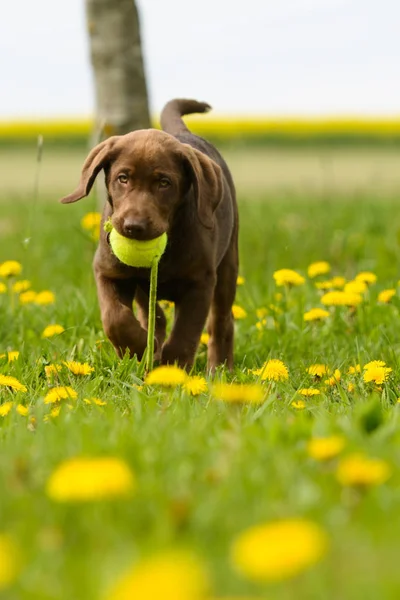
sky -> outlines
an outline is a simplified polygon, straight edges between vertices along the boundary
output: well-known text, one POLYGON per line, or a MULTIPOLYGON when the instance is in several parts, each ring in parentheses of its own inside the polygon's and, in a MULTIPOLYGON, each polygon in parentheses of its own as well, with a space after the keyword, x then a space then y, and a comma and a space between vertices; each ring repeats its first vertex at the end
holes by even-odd
MULTIPOLYGON (((141 18, 143 47, 152 113, 158 113, 166 101, 174 97, 191 97, 209 102, 217 113, 308 116, 334 115, 389 116, 400 114, 400 2, 395 0, 218 0, 137 0, 141 18)), ((0 25, 0 70, 2 82, 0 97, 0 119, 58 117, 84 117, 93 114, 95 104, 86 28, 84 0, 14 0, 3 7, 0 25)))

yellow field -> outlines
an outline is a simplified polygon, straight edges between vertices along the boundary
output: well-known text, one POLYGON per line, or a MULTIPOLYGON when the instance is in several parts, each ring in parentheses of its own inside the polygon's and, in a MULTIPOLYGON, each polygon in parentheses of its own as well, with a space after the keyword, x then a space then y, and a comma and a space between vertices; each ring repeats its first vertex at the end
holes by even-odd
MULTIPOLYGON (((327 139, 358 138, 376 139, 381 141, 400 138, 400 116, 376 118, 336 117, 322 118, 294 118, 251 116, 215 116, 211 115, 194 116, 187 118, 187 122, 193 131, 199 135, 231 139, 243 138, 252 139, 274 138, 285 139, 327 139)), ((90 119, 50 119, 48 120, 38 120, 0 121, 0 140, 21 140, 34 139, 40 134, 46 138, 59 139, 81 139, 89 136, 94 122, 90 119)), ((158 128, 158 121, 154 119, 154 124, 158 128)))

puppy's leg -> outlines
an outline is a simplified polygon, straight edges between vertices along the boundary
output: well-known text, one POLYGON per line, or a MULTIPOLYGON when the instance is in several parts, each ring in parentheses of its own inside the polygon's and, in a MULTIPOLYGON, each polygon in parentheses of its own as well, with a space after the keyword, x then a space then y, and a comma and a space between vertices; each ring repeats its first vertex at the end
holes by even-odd
MULTIPOLYGON (((166 327, 167 323, 165 315, 161 307, 156 303, 155 333, 155 337, 157 342, 157 347, 154 358, 156 360, 161 360, 161 349, 166 337, 166 327)), ((138 319, 143 329, 148 330, 149 299, 149 296, 139 287, 137 287, 135 297, 138 307, 138 319)))
POLYGON ((106 334, 114 346, 118 355, 123 357, 127 349, 132 357, 135 353, 140 361, 146 346, 147 338, 147 334, 133 314, 132 304, 136 286, 133 280, 119 280, 106 277, 96 270, 95 275, 103 327, 106 334))
POLYGON ((205 324, 210 307, 215 282, 212 279, 211 275, 208 281, 191 288, 175 303, 175 317, 173 329, 169 338, 162 348, 161 360, 163 364, 177 362, 180 367, 190 368, 193 364, 201 333, 205 324))
POLYGON ((225 364, 229 369, 233 369, 234 322, 232 312, 232 307, 235 297, 238 266, 237 240, 233 239, 229 248, 218 268, 217 273, 217 281, 212 302, 207 326, 210 337, 208 345, 208 369, 214 372, 218 365, 225 364))

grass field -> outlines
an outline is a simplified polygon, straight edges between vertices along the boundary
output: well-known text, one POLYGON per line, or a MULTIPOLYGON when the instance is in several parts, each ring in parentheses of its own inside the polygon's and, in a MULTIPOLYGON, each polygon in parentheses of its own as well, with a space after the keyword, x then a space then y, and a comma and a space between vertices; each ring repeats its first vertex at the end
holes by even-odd
MULTIPOLYGON (((48 200, 65 192, 63 176, 43 186, 36 202, 17 160, 6 171, 14 170, 14 188, 4 189, 0 199, 1 264, 9 259, 21 262, 24 271, 16 277, 0 278, 0 370, 0 518, 0 587, 6 600, 108 600, 295 599, 364 600, 398 598, 400 583, 398 556, 400 529, 400 389, 400 300, 398 295, 400 235, 395 176, 390 173, 379 188, 372 186, 341 188, 342 178, 324 187, 307 187, 251 186, 251 173, 246 171, 240 180, 241 268, 244 284, 238 287, 236 304, 246 312, 236 322, 235 371, 229 374, 222 369, 213 380, 205 374, 206 346, 200 346, 194 374, 206 377, 207 391, 193 397, 182 384, 170 388, 142 383, 136 360, 118 360, 102 331, 91 267, 94 243, 81 225, 82 216, 97 207, 94 198, 67 207, 48 200), (356 306, 327 306, 321 303, 324 293, 315 283, 341 276, 350 282, 362 271, 374 272, 378 279, 358 294, 345 292, 344 302, 356 306), (277 287, 272 274, 283 268, 296 270, 305 280, 298 285, 277 287), (238 547, 238 536, 252 526, 280 522, 275 538, 269 530, 255 531, 248 548, 238 547), (280 359, 289 371, 278 381, 270 380, 271 368, 253 373, 271 359, 280 359), (56 295, 24 296, 10 290, 15 281, 27 279, 35 292, 50 290, 56 295), (329 261, 331 272, 311 279, 306 270, 315 261, 329 261), (94 370, 86 375, 74 375, 64 362, 88 363, 94 370), (322 320, 304 321, 304 313, 319 306, 329 313, 322 320), (62 386, 77 392, 54 403, 54 387, 62 386), (65 332, 44 339, 43 332, 49 324, 61 324, 65 332), (326 364, 327 373, 319 377, 307 373, 310 365, 326 364), (117 458, 88 468, 82 458, 117 458), (8 375, 17 379, 27 391, 11 390, 8 375), (227 390, 237 395, 237 403, 221 400, 227 390), (363 369, 372 360, 383 360, 387 366, 363 369), (378 295, 389 288, 396 292, 390 299, 378 295), (320 392, 310 397, 300 392, 311 388, 320 392), (209 587, 206 593, 203 568, 208 571, 209 587), (134 574, 115 587, 126 571, 134 574), (50 375, 48 365, 63 365, 50 375), (235 384, 251 385, 236 391, 235 384)), ((236 158, 238 178, 240 164, 253 164, 246 156, 236 158)), ((299 165, 287 162, 288 174, 299 165)))

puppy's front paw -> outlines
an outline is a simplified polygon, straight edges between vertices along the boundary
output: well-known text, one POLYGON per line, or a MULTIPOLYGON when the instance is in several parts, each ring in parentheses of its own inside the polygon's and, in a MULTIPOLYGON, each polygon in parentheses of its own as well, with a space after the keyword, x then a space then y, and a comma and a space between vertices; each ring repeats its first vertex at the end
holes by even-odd
POLYGON ((188 351, 183 348, 172 343, 166 342, 163 347, 161 353, 161 364, 178 364, 179 367, 189 369, 192 367, 194 360, 194 354, 192 351, 188 351))

